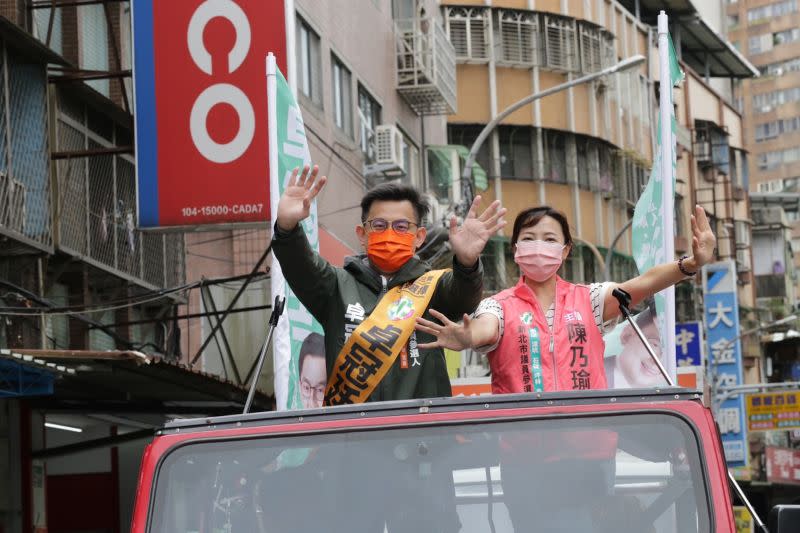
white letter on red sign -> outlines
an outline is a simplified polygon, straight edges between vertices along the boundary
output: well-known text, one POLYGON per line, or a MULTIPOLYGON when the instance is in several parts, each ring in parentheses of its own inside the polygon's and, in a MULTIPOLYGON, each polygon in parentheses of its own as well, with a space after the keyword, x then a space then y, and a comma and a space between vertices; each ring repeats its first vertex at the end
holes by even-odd
MULTIPOLYGON (((199 95, 192 108, 190 120, 190 130, 193 141, 199 152, 207 159, 216 163, 230 163, 243 155, 252 141, 255 131, 255 120, 253 108, 245 93, 233 84, 219 83, 206 89, 199 95), (225 144, 218 143, 211 139, 207 129, 207 115, 214 106, 223 103, 231 105, 237 113, 239 120, 239 129, 233 140, 225 144)), ((204 29, 211 19, 218 17, 226 18, 233 26, 236 34, 235 43, 228 56, 228 74, 232 73, 239 68, 248 55, 251 42, 251 29, 245 12, 232 0, 206 0, 197 8, 192 17, 188 28, 187 41, 190 54, 197 67, 208 75, 212 75, 212 59, 203 42, 204 29)))
POLYGON ((240 6, 231 0, 207 0, 198 7, 191 19, 188 30, 187 41, 191 57, 197 66, 207 74, 212 75, 212 57, 205 47, 203 40, 204 29, 210 20, 216 17, 226 18, 234 27, 236 34, 236 39, 233 47, 228 56, 228 73, 233 73, 244 61, 249 51, 251 40, 251 30, 247 16, 240 6))
POLYGON ((200 153, 209 160, 216 163, 229 163, 239 158, 248 148, 254 136, 255 130, 255 119, 253 107, 244 92, 239 88, 229 84, 216 84, 203 91, 197 99, 192 109, 190 120, 190 130, 193 141, 200 153), (208 114, 213 106, 226 102, 235 109, 239 118, 239 129, 233 140, 225 144, 216 143, 209 135, 206 125, 208 114))

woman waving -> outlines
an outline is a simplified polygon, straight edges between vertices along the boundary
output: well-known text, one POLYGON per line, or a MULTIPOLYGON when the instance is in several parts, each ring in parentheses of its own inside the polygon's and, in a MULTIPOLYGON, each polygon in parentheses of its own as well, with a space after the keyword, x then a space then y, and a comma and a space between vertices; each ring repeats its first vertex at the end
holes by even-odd
MULTIPOLYGON (((511 242, 522 276, 515 286, 481 302, 472 319, 465 315, 462 323, 454 323, 436 311, 430 311, 442 324, 418 318, 417 329, 437 336, 437 341, 423 347, 439 346, 455 350, 470 348, 488 354, 491 371, 493 393, 512 393, 607 388, 603 361, 604 347, 602 336, 605 327, 616 322, 619 312, 612 290, 619 284, 611 282, 584 285, 572 284, 560 278, 556 273, 570 252, 573 244, 567 219, 562 213, 550 207, 542 206, 522 211, 515 220, 511 242)), ((619 286, 632 296, 632 306, 668 287, 693 276, 712 258, 716 241, 703 209, 697 206, 692 217, 692 256, 656 266, 619 286)))

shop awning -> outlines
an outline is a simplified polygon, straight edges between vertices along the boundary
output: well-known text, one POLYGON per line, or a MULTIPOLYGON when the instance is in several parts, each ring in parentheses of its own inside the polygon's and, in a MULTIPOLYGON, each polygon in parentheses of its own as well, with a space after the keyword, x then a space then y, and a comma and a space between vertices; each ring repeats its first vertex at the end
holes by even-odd
MULTIPOLYGON (((435 159, 434 165, 430 165, 431 169, 431 176, 438 186, 443 187, 450 186, 454 175, 460 176, 469 154, 469 149, 462 145, 431 145, 427 147, 429 156, 435 159), (452 167, 452 156, 454 152, 459 156, 460 163, 459 168, 454 170, 452 167)), ((472 168, 472 177, 476 189, 483 191, 488 188, 488 178, 485 170, 475 161, 472 168)))
MULTIPOLYGON (((52 376, 52 384, 49 390, 32 388, 24 395, 38 408, 102 412, 113 412, 225 414, 240 412, 247 395, 247 389, 213 374, 190 368, 175 361, 134 351, 4 350, 0 351, 0 364, 9 368, 13 365, 21 373, 46 372, 52 376)), ((271 410, 273 402, 272 397, 257 390, 253 410, 271 410)))
POLYGON ((768 334, 761 337, 761 342, 765 344, 768 343, 774 343, 781 342, 789 340, 800 340, 800 332, 792 329, 787 330, 789 331, 781 332, 777 332, 768 334))
POLYGON ((48 395, 53 393, 53 386, 56 376, 55 371, 48 367, 21 365, 13 361, 0 359, 0 399, 7 398, 21 398, 31 396, 48 395))
POLYGON ((686 17, 680 17, 671 22, 675 44, 681 59, 700 75, 707 75, 711 77, 740 78, 759 77, 759 71, 729 42, 697 15, 686 17))
POLYGON ((691 0, 620 0, 620 3, 631 13, 636 14, 636 6, 638 2, 640 14, 645 22, 652 23, 651 19, 657 15, 659 11, 664 10, 670 17, 683 14, 692 14, 697 12, 691 0))
POLYGON ((669 15, 670 32, 680 59, 702 76, 730 78, 747 78, 759 76, 759 71, 727 41, 725 37, 718 33, 701 18, 692 0, 621 0, 621 4, 632 13, 636 14, 637 4, 641 21, 652 26, 656 25, 659 12, 663 10, 669 15))

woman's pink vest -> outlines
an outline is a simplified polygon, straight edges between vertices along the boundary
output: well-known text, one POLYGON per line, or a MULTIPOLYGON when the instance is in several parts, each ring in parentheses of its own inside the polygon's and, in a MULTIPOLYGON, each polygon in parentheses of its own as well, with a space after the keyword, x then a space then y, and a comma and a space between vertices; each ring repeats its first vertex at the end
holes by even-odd
POLYGON ((550 334, 545 315, 534 294, 521 277, 517 285, 492 297, 503 307, 504 333, 497 348, 489 354, 493 394, 536 391, 534 382, 535 370, 532 364, 530 347, 531 329, 536 328, 540 348, 541 374, 544 392, 608 388, 604 367, 604 342, 600 331, 595 323, 588 286, 571 284, 557 277, 553 334, 550 334))

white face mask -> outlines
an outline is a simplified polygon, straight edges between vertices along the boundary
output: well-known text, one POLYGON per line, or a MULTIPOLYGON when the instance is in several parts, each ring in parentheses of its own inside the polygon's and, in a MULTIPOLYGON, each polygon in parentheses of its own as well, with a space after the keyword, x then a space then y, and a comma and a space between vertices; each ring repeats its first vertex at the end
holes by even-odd
POLYGON ((552 277, 559 269, 563 261, 562 253, 565 245, 558 243, 536 240, 534 241, 518 241, 516 245, 515 260, 526 277, 536 282, 542 282, 552 277))

